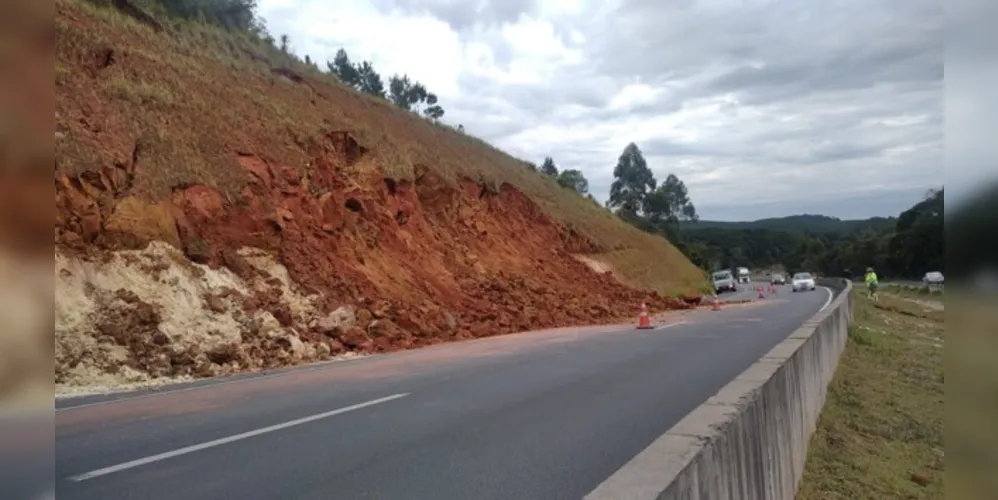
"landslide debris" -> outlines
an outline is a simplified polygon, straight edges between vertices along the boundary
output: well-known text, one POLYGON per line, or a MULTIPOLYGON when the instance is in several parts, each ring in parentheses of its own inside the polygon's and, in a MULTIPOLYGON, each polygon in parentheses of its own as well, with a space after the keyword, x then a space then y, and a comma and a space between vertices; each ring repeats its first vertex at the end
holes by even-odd
POLYGON ((415 182, 386 178, 361 158, 352 166, 319 168, 303 179, 297 171, 243 155, 238 160, 251 176, 238 203, 229 203, 215 190, 204 185, 178 186, 167 199, 145 201, 117 190, 107 174, 60 175, 56 184, 57 228, 57 384, 76 385, 139 382, 160 377, 197 377, 276 367, 351 353, 376 353, 539 328, 629 320, 642 300, 658 310, 689 307, 685 302, 625 286, 609 272, 598 273, 569 253, 592 245, 549 219, 532 201, 508 184, 493 190, 465 179, 453 187, 427 168, 415 182))
POLYGON ((474 139, 432 132, 436 126, 385 105, 363 104, 346 90, 306 80, 305 89, 281 89, 295 82, 274 81, 269 67, 264 78, 237 64, 231 65, 188 51, 152 50, 172 47, 183 34, 108 22, 109 13, 75 0, 57 0, 58 62, 56 102, 56 381, 63 390, 216 375, 549 327, 631 321, 640 302, 655 310, 690 308, 692 304, 624 283, 660 284, 655 275, 696 276, 695 268, 663 240, 643 234, 474 139), (267 114, 276 109, 295 109, 293 122, 267 114), (605 262, 618 272, 592 270, 593 263, 605 262), (419 138, 403 145, 399 137, 419 138), (319 103, 330 113, 318 116, 319 103))

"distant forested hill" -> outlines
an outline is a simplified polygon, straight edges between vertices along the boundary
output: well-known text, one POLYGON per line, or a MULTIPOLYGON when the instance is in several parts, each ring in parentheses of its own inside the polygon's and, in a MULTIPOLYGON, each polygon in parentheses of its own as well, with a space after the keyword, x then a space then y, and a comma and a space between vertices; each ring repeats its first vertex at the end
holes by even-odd
POLYGON ((692 260, 707 269, 714 269, 746 266, 754 269, 779 266, 791 271, 802 270, 817 271, 823 274, 848 277, 860 275, 867 266, 874 266, 883 277, 919 278, 926 271, 943 271, 943 222, 944 190, 933 190, 923 199, 895 217, 881 217, 862 220, 845 220, 819 215, 801 215, 744 222, 701 221, 696 223, 684 223, 676 239, 692 260))
POLYGON ((695 223, 689 222, 684 222, 681 228, 691 231, 710 229, 764 229, 768 230, 798 233, 827 234, 834 233, 844 234, 868 230, 878 231, 893 228, 897 222, 897 217, 878 217, 856 220, 845 220, 822 215, 803 214, 784 217, 762 219, 754 221, 734 222, 701 220, 695 223))

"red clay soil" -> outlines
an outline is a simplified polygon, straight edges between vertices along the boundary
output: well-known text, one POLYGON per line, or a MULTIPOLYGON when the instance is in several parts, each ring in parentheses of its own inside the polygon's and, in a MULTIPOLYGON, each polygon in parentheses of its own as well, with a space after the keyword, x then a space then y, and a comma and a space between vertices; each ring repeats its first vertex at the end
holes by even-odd
MULTIPOLYGON (((654 311, 695 307, 692 303, 630 288, 608 274, 597 274, 570 254, 594 251, 594 244, 553 222, 533 201, 507 183, 495 189, 465 179, 452 186, 427 167, 419 167, 414 182, 386 178, 365 159, 365 150, 345 132, 328 134, 309 174, 247 154, 237 155, 250 180, 237 200, 230 200, 206 185, 176 186, 169 198, 146 201, 128 192, 135 165, 110 167, 76 176, 56 174, 57 245, 78 255, 93 255, 116 249, 139 248, 156 238, 180 247, 192 261, 229 268, 239 275, 254 272, 235 251, 242 247, 258 247, 274 253, 298 283, 326 298, 318 317, 344 305, 357 306, 358 327, 332 334, 344 350, 379 352, 423 346, 450 340, 480 337, 541 328, 632 320, 643 301, 654 311)), ((314 326, 293 325, 306 342, 323 337, 314 326)), ((243 305, 248 311, 267 306, 267 301, 252 297, 243 305)), ((272 311, 281 323, 292 321, 278 311, 272 311)))

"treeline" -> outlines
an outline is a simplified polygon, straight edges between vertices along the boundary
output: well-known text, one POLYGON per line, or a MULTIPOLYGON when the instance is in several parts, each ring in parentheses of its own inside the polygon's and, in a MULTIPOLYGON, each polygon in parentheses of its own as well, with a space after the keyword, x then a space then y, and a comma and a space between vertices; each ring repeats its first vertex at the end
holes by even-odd
POLYGON ((761 268, 780 266, 790 272, 799 270, 816 271, 826 275, 853 277, 861 275, 868 266, 873 266, 882 275, 889 278, 919 278, 927 271, 944 271, 943 247, 944 243, 943 212, 944 188, 929 191, 924 199, 900 214, 892 227, 875 229, 868 227, 851 232, 781 231, 766 229, 737 229, 705 228, 684 232, 684 241, 712 268, 743 266, 761 268))
MULTIPOLYGON (((705 270, 739 267, 762 268, 782 267, 790 272, 804 270, 829 275, 851 277, 861 275, 870 265, 887 278, 919 278, 927 271, 944 271, 943 252, 943 219, 944 189, 931 190, 924 199, 899 215, 896 219, 873 218, 868 221, 850 221, 853 231, 831 231, 828 222, 835 219, 817 216, 794 217, 795 225, 812 218, 822 223, 812 228, 796 231, 754 228, 732 229, 717 226, 697 228, 699 217, 684 182, 672 173, 662 182, 657 181, 637 145, 633 143, 627 145, 618 159, 606 207, 637 228, 667 238, 695 264, 705 270)), ((542 167, 542 173, 557 175, 554 170, 542 167)))
POLYGON ((873 217, 868 219, 854 220, 844 220, 828 216, 808 214, 799 214, 790 216, 762 219, 751 221, 717 221, 701 220, 694 224, 684 224, 683 227, 693 230, 718 229, 767 229, 777 231, 800 232, 809 231, 817 234, 854 232, 869 229, 879 230, 893 228, 897 220, 897 216, 887 217, 873 217))
POLYGON ((533 163, 529 162, 526 163, 527 167, 534 172, 538 172, 553 180, 559 185, 567 189, 571 189, 595 202, 595 198, 589 193, 589 186, 588 181, 582 172, 576 169, 559 170, 552 157, 545 157, 540 167, 533 163))
MULTIPOLYGON (((388 100, 402 109, 419 112, 426 117, 436 121, 444 115, 444 110, 438 103, 438 97, 433 93, 428 91, 422 83, 412 80, 406 75, 394 75, 389 77, 387 90, 381 76, 369 61, 363 61, 359 63, 353 63, 344 48, 339 48, 333 60, 326 63, 328 72, 345 85, 372 96, 388 100)), ((306 64, 312 64, 306 55, 306 64)))
MULTIPOLYGON (((280 52, 289 58, 316 71, 333 77, 343 84, 363 93, 386 100, 403 109, 417 113, 431 120, 437 121, 446 113, 435 94, 428 90, 425 85, 412 79, 407 75, 393 75, 385 81, 370 61, 352 62, 345 49, 339 49, 333 60, 325 62, 325 72, 309 55, 299 58, 291 51, 291 39, 286 33, 276 38, 269 32, 264 20, 258 15, 257 0, 130 0, 131 3, 158 14, 172 18, 204 23, 230 31, 246 34, 280 52)), ((126 0, 90 0, 99 4, 120 3, 126 0)), ((458 126, 458 131, 463 131, 463 126, 458 126)))

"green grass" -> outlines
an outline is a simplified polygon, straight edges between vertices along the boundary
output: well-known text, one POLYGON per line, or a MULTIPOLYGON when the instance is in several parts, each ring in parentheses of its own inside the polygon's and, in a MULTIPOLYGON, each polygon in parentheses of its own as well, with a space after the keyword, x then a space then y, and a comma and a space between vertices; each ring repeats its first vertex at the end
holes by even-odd
POLYGON ((810 448, 798 500, 867 499, 940 499, 944 492, 944 461, 943 438, 944 394, 943 345, 944 335, 942 311, 924 308, 902 298, 882 294, 880 307, 876 307, 856 290, 855 322, 850 328, 847 346, 829 390, 810 448))

